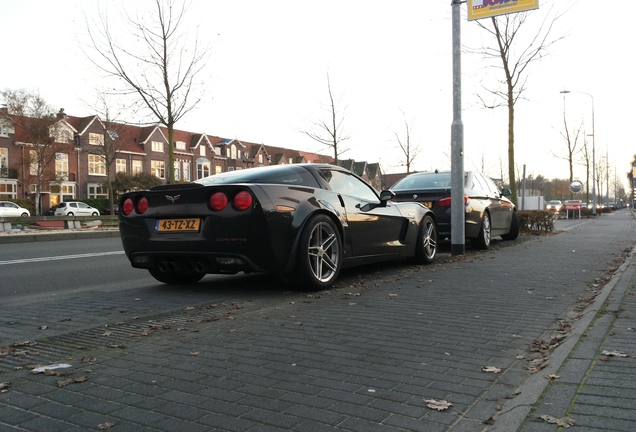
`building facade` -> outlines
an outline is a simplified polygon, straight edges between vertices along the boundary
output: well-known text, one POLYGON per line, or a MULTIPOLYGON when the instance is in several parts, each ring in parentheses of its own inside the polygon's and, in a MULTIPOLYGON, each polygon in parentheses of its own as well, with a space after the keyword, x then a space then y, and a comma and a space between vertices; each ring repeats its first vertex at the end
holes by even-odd
MULTIPOLYGON (((169 153, 167 129, 159 126, 142 127, 104 121, 97 116, 79 117, 68 116, 62 108, 51 122, 50 142, 35 144, 30 141, 20 119, 10 115, 4 107, 0 112, 0 200, 25 198, 34 200, 39 193, 43 213, 63 201, 87 198, 108 198, 108 191, 106 185, 107 169, 113 175, 119 172, 131 174, 150 173, 164 181, 168 180, 169 153)), ((219 173, 275 164, 310 163, 333 163, 333 157, 204 134, 174 130, 174 181, 188 182, 219 173)), ((379 164, 356 163, 350 160, 338 163, 369 181, 379 190, 382 184, 379 164)))

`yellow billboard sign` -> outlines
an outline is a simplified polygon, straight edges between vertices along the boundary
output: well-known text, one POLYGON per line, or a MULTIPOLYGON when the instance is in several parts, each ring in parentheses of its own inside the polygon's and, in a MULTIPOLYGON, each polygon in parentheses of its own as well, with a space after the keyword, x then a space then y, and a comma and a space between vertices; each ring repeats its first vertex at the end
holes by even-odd
POLYGON ((504 14, 520 12, 539 8, 538 0, 467 0, 468 10, 468 20, 474 20, 491 17, 504 14))

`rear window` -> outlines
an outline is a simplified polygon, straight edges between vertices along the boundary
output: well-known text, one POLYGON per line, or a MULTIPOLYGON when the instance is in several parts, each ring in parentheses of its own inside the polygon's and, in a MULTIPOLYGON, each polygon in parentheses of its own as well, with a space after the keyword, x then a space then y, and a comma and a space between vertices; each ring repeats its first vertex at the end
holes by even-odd
POLYGON ((300 167, 295 167, 286 166, 275 168, 266 167, 268 169, 254 168, 217 174, 198 180, 195 183, 206 185, 218 184, 241 183, 252 183, 283 184, 293 186, 306 186, 318 188, 320 187, 317 181, 311 173, 305 169, 300 167))
POLYGON ((441 172, 439 173, 421 174, 408 176, 398 181, 391 189, 397 190, 404 189, 436 189, 441 188, 445 189, 451 187, 451 172, 441 172))

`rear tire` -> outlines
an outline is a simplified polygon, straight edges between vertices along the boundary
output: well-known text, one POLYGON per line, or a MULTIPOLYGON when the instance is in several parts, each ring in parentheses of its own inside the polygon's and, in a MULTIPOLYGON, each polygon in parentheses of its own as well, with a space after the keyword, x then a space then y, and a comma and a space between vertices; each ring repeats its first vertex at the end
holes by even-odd
POLYGON ((309 219, 302 231, 298 245, 295 268, 292 275, 293 284, 302 289, 319 290, 328 288, 337 278, 341 269, 342 255, 342 245, 339 231, 337 226, 328 216, 320 214, 309 219))
POLYGON ((489 213, 485 210, 484 214, 478 237, 471 240, 471 243, 475 248, 484 250, 489 248, 491 243, 491 226, 489 213))
POLYGON ((170 272, 162 272, 158 270, 154 269, 148 269, 150 275, 154 277, 157 281, 168 284, 173 285, 181 284, 182 285, 188 285, 196 283, 200 281, 205 275, 204 273, 192 273, 170 272))
POLYGON ((509 233, 505 234, 501 236, 503 240, 514 240, 518 237, 519 233, 519 223, 518 218, 516 212, 513 212, 511 222, 510 229, 509 233))
POLYGON ((436 256, 438 237, 437 226, 433 218, 429 215, 425 215, 422 219, 418 233, 417 239, 417 243, 414 256, 413 261, 420 264, 429 264, 433 262, 436 256))

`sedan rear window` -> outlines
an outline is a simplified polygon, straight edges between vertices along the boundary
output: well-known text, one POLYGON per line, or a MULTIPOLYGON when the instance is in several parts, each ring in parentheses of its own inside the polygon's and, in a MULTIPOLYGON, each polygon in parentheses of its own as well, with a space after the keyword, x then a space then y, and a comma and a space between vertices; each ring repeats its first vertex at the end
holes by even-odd
POLYGON ((442 172, 440 173, 434 173, 419 175, 414 175, 408 176, 398 181, 391 189, 426 189, 449 188, 451 187, 451 172, 442 172))

